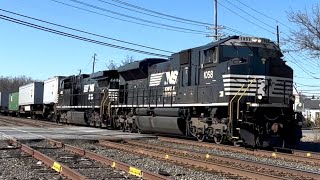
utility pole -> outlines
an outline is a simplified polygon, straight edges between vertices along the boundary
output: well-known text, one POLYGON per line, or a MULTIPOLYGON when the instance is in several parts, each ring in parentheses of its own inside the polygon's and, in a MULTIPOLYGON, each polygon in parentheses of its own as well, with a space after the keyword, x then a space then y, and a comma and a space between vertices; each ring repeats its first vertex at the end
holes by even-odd
POLYGON ((215 13, 214 17, 215 15, 215 40, 218 40, 218 12, 217 11, 218 7, 217 9, 218 4, 217 1, 219 0, 215 0, 215 10, 214 15, 215 13))
POLYGON ((277 36, 277 41, 278 47, 280 47, 280 43, 279 34, 279 26, 277 24, 277 34, 276 32, 277 36))
POLYGON ((94 53, 93 60, 93 66, 92 73, 94 73, 96 60, 96 55, 97 57, 96 53, 94 53))
POLYGON ((219 27, 218 24, 218 0, 214 0, 214 27, 207 27, 208 30, 214 30, 214 34, 210 35, 207 35, 207 37, 213 37, 216 41, 220 39, 220 37, 224 36, 223 34, 219 34, 218 31, 220 29, 224 29, 224 27, 222 26, 219 27))

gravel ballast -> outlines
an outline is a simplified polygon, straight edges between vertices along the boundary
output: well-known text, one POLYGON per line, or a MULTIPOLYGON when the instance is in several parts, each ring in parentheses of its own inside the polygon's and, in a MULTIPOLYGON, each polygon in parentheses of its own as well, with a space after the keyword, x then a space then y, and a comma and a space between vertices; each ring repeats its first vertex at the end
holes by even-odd
POLYGON ((191 151, 215 155, 222 156, 239 159, 248 160, 255 162, 262 163, 279 166, 284 167, 293 168, 305 171, 315 172, 316 173, 320 173, 320 167, 309 164, 308 164, 301 162, 291 161, 286 159, 274 158, 263 157, 259 156, 255 156, 250 154, 240 153, 228 151, 224 151, 216 149, 211 148, 188 145, 187 145, 176 143, 167 142, 156 139, 148 139, 144 140, 139 141, 141 142, 152 144, 158 146, 170 147, 178 149, 191 151))
POLYGON ((96 144, 87 142, 87 143, 82 142, 78 141, 68 141, 65 143, 75 146, 83 148, 104 156, 112 158, 117 160, 145 170, 164 175, 164 174, 169 175, 168 177, 173 179, 184 180, 195 180, 193 179, 202 180, 217 180, 232 179, 227 177, 222 176, 222 174, 218 173, 211 173, 200 170, 196 170, 194 169, 188 168, 168 162, 155 159, 142 155, 138 154, 134 154, 120 150, 106 147, 96 144))
POLYGON ((67 178, 62 176, 58 173, 53 170, 49 167, 45 166, 45 164, 39 161, 24 153, 20 150, 10 146, 8 146, 6 142, 0 140, 0 158, 1 156, 0 163, 1 170, 0 173, 0 179, 7 180, 11 179, 22 180, 62 180, 67 178))
POLYGON ((95 179, 100 180, 105 180, 109 179, 111 180, 115 179, 119 180, 134 179, 141 179, 131 175, 126 172, 115 169, 110 166, 103 165, 101 163, 73 153, 60 148, 56 148, 45 141, 33 141, 25 143, 33 148, 63 164, 66 165, 72 169, 77 171, 91 180, 95 179))

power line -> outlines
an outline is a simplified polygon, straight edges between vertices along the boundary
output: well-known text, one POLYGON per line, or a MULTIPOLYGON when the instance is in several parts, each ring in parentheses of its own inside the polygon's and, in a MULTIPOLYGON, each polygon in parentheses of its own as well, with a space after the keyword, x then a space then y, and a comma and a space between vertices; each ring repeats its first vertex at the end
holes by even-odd
POLYGON ((307 79, 313 79, 315 78, 309 77, 302 77, 294 75, 294 78, 307 79))
POLYGON ((57 3, 74 8, 80 10, 84 11, 98 15, 114 19, 122 21, 127 22, 144 26, 160 29, 172 31, 185 33, 194 34, 206 34, 204 33, 198 33, 187 31, 180 30, 176 29, 162 27, 148 24, 138 22, 124 19, 108 15, 94 11, 87 9, 76 6, 66 3, 56 0, 50 0, 52 1, 56 3, 57 3))
POLYGON ((152 13, 168 17, 181 20, 184 21, 200 24, 208 26, 212 26, 214 24, 199 21, 193 20, 188 19, 179 17, 177 16, 170 15, 156 11, 145 8, 135 5, 122 1, 118 0, 111 0, 118 3, 124 5, 135 8, 141 10, 152 13))
POLYGON ((180 20, 178 19, 166 18, 165 16, 155 15, 150 13, 146 13, 141 11, 130 8, 129 8, 119 5, 109 2, 102 0, 96 0, 101 2, 107 4, 120 8, 124 9, 138 13, 146 15, 153 17, 154 17, 167 20, 181 23, 192 25, 203 27, 206 27, 206 25, 202 24, 194 23, 187 21, 180 20))
POLYGON ((315 79, 320 79, 320 78, 313 75, 307 70, 304 68, 303 69, 303 65, 302 67, 291 55, 291 58, 295 61, 290 61, 293 63, 298 66, 301 70, 311 77, 315 79))
POLYGON ((187 31, 188 31, 196 33, 209 33, 205 31, 196 30, 182 27, 174 26, 166 24, 160 23, 157 22, 144 19, 135 17, 120 13, 113 11, 100 7, 96 6, 92 4, 91 4, 76 0, 68 0, 76 3, 81 4, 81 5, 96 9, 102 11, 107 12, 113 14, 131 19, 132 19, 148 23, 157 25, 171 28, 176 29, 187 31))
POLYGON ((235 0, 237 1, 241 4, 245 6, 253 11, 254 11, 270 19, 275 21, 291 30, 293 29, 291 28, 285 24, 280 21, 276 19, 261 12, 251 7, 244 3, 239 0, 235 0))
MULTIPOLYGON (((263 15, 263 16, 275 21, 280 24, 292 31, 295 31, 290 27, 288 26, 284 23, 276 19, 261 12, 240 1, 241 0, 235 0, 244 6, 261 15, 263 15)), ((305 58, 312 64, 319 67, 319 66, 318 62, 313 61, 308 57, 307 57, 303 54, 297 54, 299 57, 304 58, 305 58)), ((284 34, 287 38, 291 38, 290 37, 287 33, 283 32, 281 33, 284 34)), ((253 17, 255 16, 249 15, 253 17)), ((226 0, 228 1, 230 0, 226 0)), ((292 49, 292 46, 291 47, 292 49)))
POLYGON ((230 4, 236 8, 237 8, 242 12, 253 18, 263 24, 273 29, 274 27, 268 24, 254 16, 253 16, 239 7, 234 4, 228 0, 225 1, 230 4))
MULTIPOLYGON (((144 13, 140 11, 137 11, 140 13, 147 14, 151 16, 157 17, 165 19, 179 22, 183 23, 196 25, 201 26, 211 26, 215 25, 213 23, 203 22, 198 21, 184 18, 179 17, 167 14, 152 10, 139 6, 125 2, 118 0, 110 0, 123 5, 133 8, 148 12, 150 12, 148 13, 144 13), (161 16, 156 16, 151 14, 150 13, 153 13, 159 15, 161 16), (165 17, 169 17, 170 18, 165 18, 165 17), (173 19, 168 19, 171 18, 173 19), (164 17, 161 17, 162 16, 164 17)), ((230 31, 245 35, 247 35, 251 36, 251 35, 244 33, 240 31, 227 26, 221 25, 219 25, 230 31)), ((97 1, 103 2, 117 6, 117 5, 107 2, 103 0, 99 0, 97 1)), ((120 7, 122 8, 129 9, 122 6, 120 7)), ((137 12, 136 10, 130 9, 131 10, 137 12)))
POLYGON ((273 34, 275 34, 275 33, 257 24, 241 15, 240 15, 231 9, 219 2, 217 3, 220 5, 231 12, 245 20, 258 27, 264 30, 273 34))
POLYGON ((140 50, 112 44, 99 41, 84 37, 78 36, 73 34, 67 33, 50 28, 49 28, 31 23, 14 18, 0 14, 0 19, 1 19, 12 22, 18 24, 26 26, 40 30, 63 36, 79 40, 92 43, 95 44, 106 46, 119 49, 130 51, 143 54, 151 55, 161 57, 169 58, 169 56, 161 54, 144 51, 140 50))
POLYGON ((128 44, 137 46, 141 47, 155 50, 170 53, 175 53, 173 52, 156 48, 151 47, 138 44, 125 41, 113 38, 112 38, 105 36, 93 33, 88 32, 86 31, 73 28, 67 26, 61 25, 54 23, 39 19, 24 15, 10 11, 2 9, 0 9, 0 11, 6 12, 12 14, 22 17, 34 20, 45 23, 59 27, 60 27, 71 30, 87 34, 92 35, 94 36, 103 38, 115 41, 128 44))
POLYGON ((315 87, 319 88, 320 86, 320 85, 308 85, 300 83, 296 83, 298 82, 294 83, 298 86, 303 87, 315 87))

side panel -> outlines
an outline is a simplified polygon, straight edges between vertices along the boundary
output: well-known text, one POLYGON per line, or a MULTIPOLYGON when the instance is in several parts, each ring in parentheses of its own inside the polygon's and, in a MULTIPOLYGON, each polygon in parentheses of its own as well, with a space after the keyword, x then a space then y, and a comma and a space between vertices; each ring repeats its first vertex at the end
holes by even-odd
POLYGON ((1 92, 0 93, 0 109, 4 109, 8 108, 8 99, 9 93, 1 92))
POLYGON ((19 92, 15 92, 17 93, 11 93, 9 96, 9 110, 12 111, 18 111, 19 105, 18 106, 19 102, 19 92))
POLYGON ((58 92, 60 80, 63 78, 61 77, 54 77, 45 81, 44 82, 43 99, 43 103, 45 104, 58 103, 58 92))
POLYGON ((19 105, 23 105, 38 104, 42 104, 43 102, 43 82, 33 82, 35 83, 31 83, 24 86, 19 87, 19 105))

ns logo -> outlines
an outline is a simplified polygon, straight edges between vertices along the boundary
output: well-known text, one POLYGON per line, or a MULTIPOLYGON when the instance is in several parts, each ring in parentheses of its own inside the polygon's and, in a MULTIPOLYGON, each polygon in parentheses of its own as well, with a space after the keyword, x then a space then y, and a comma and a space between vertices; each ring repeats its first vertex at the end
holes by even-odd
POLYGON ((175 85, 177 83, 178 75, 178 71, 168 71, 170 72, 165 72, 165 78, 164 85, 175 85))
POLYGON ((178 73, 180 73, 176 70, 171 71, 152 74, 150 76, 149 86, 159 86, 163 81, 163 85, 175 85, 177 83, 178 77, 178 73))

